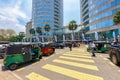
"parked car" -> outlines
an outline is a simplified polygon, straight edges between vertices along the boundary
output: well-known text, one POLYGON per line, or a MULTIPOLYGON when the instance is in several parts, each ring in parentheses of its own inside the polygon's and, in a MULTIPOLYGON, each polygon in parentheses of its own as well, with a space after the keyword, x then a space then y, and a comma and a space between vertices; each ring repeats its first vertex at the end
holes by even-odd
POLYGON ((59 48, 63 49, 65 46, 63 41, 58 41, 56 42, 55 43, 55 48, 59 48))
POLYGON ((48 42, 44 42, 46 43, 41 43, 40 49, 41 48, 42 55, 49 55, 55 52, 55 47, 54 43, 49 42, 51 43, 48 42))
POLYGON ((108 52, 111 60, 115 65, 119 65, 120 63, 120 44, 116 44, 118 45, 111 45, 113 46, 109 47, 109 51, 108 52))
POLYGON ((72 46, 75 47, 80 47, 80 42, 76 40, 77 41, 72 41, 72 46))

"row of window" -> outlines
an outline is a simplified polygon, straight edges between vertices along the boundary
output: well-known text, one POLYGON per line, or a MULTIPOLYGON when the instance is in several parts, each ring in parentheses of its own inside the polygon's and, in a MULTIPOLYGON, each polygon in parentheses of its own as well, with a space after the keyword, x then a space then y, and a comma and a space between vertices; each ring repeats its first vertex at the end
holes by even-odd
POLYGON ((98 13, 102 11, 111 7, 111 3, 110 3, 106 5, 105 5, 98 9, 94 11, 89 14, 90 17, 93 16, 98 13))
POLYGON ((46 19, 40 19, 42 20, 38 19, 40 20, 35 20, 34 19, 35 23, 44 22, 48 22, 52 23, 53 21, 49 19, 48 20, 46 19))
POLYGON ((90 24, 91 23, 97 20, 110 16, 112 16, 112 11, 108 11, 110 12, 106 12, 94 17, 95 18, 91 18, 90 20, 90 24))
POLYGON ((89 0, 85 0, 83 2, 82 0, 81 6, 82 4, 82 8, 88 1, 89 0))
POLYGON ((35 19, 39 18, 44 19, 42 18, 49 19, 54 18, 51 16, 38 16, 34 18, 37 18, 35 19))
POLYGON ((40 24, 42 23, 37 23, 33 25, 36 27, 38 27, 39 26, 44 28, 45 24, 49 24, 50 24, 50 25, 51 29, 54 24, 52 24, 45 22, 44 23, 40 24))
POLYGON ((89 5, 90 5, 96 0, 89 0, 89 5))
POLYGON ((90 30, 98 29, 102 28, 109 27, 113 26, 114 24, 112 19, 108 20, 106 20, 99 23, 95 24, 91 26, 90 25, 90 30))
POLYGON ((37 5, 42 4, 52 4, 54 2, 50 1, 44 1, 46 0, 42 1, 38 0, 38 1, 33 0, 33 4, 37 5))
POLYGON ((48 11, 55 10, 51 7, 45 6, 47 7, 34 7, 33 10, 39 10, 44 11, 44 10, 48 11))
POLYGON ((53 14, 54 13, 50 11, 42 12, 38 11, 34 14, 37 14, 35 15, 44 14, 42 15, 47 14, 45 15, 49 14, 53 14))
MULTIPOLYGON (((99 0, 96 4, 91 6, 89 9, 90 11, 98 6, 103 3, 107 1, 108 0, 99 0)), ((94 2, 92 0, 90 1, 94 2)))
POLYGON ((87 7, 88 9, 88 4, 85 4, 87 5, 82 8, 82 13, 87 7))

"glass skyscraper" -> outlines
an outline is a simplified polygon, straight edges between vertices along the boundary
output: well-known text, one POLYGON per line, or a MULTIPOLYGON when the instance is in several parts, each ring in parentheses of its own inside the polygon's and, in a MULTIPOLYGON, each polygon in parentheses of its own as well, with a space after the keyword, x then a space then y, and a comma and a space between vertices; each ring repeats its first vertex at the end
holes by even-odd
POLYGON ((53 35, 54 31, 57 29, 61 28, 63 25, 63 0, 32 0, 32 16, 33 26, 35 30, 37 28, 35 27, 40 27, 42 28, 42 32, 44 32, 41 34, 46 35, 46 33, 44 29, 44 27, 46 24, 50 25, 51 28, 49 34, 47 31, 48 35, 53 35))
POLYGON ((118 11, 120 10, 120 0, 80 0, 81 8, 81 19, 83 26, 87 29, 85 30, 87 35, 89 35, 89 37, 94 38, 95 32, 97 32, 100 37, 99 38, 99 39, 103 37, 104 39, 107 38, 107 39, 115 37, 117 38, 120 33, 120 26, 116 25, 114 25, 113 19, 113 15, 118 11))

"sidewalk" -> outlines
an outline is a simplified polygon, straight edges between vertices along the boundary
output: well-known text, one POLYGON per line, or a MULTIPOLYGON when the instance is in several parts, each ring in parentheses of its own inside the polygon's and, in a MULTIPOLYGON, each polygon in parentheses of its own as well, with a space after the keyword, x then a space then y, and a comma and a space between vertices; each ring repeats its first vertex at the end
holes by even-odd
POLYGON ((21 78, 12 72, 8 70, 5 70, 2 63, 1 64, 2 60, 0 60, 0 80, 23 80, 21 78))

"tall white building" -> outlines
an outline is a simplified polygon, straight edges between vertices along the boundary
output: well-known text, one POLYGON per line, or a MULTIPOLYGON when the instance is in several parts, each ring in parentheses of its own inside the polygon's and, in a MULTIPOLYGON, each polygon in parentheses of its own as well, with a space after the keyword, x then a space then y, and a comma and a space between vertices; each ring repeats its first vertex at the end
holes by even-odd
POLYGON ((32 27, 32 21, 28 21, 30 22, 27 22, 25 26, 26 28, 26 35, 25 36, 29 38, 31 36, 30 32, 29 32, 32 27))

